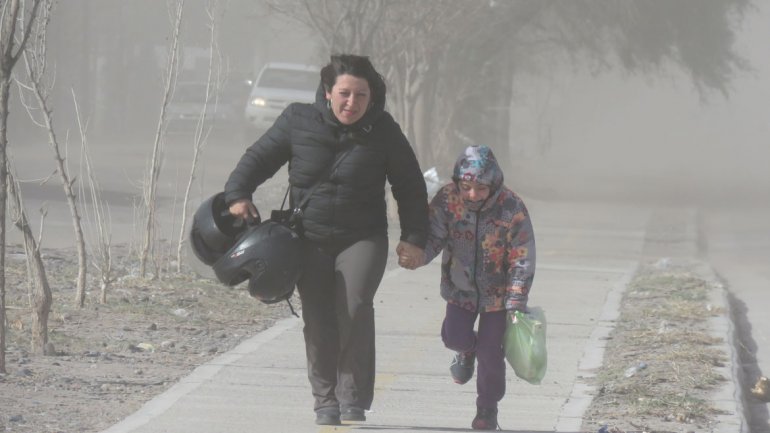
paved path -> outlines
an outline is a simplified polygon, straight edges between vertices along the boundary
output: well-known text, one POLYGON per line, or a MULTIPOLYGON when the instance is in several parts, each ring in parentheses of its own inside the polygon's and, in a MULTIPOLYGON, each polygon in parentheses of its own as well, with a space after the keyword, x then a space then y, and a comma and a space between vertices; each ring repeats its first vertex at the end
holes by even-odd
MULTIPOLYGON (((439 335, 444 305, 438 294, 439 265, 435 263, 414 272, 395 268, 387 272, 375 302, 377 321, 377 379, 375 401, 366 423, 336 427, 316 426, 306 371, 300 319, 285 319, 200 368, 135 413, 103 433, 159 433, 164 432, 205 433, 370 431, 403 432, 440 432, 467 431, 475 411, 475 386, 456 386, 448 376, 449 351, 443 347, 439 335)), ((499 423, 505 431, 523 432, 579 432, 584 408, 590 401, 589 390, 580 378, 591 374, 601 363, 602 337, 611 330, 621 293, 644 255, 656 253, 645 248, 645 232, 654 213, 632 207, 544 203, 528 200, 538 240, 538 268, 530 305, 543 307, 548 319, 549 368, 542 385, 534 386, 517 379, 509 368, 508 393, 500 405, 499 423)), ((715 431, 736 432, 736 414, 723 418, 725 429, 715 431)), ((674 214, 690 225, 692 212, 674 214)))

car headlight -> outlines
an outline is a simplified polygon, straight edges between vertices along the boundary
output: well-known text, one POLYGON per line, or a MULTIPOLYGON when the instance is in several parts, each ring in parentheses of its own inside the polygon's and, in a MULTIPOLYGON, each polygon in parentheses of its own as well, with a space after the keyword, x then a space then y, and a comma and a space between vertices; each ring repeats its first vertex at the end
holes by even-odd
POLYGON ((254 106, 263 107, 267 105, 267 101, 264 98, 258 97, 254 98, 253 98, 250 103, 254 106))

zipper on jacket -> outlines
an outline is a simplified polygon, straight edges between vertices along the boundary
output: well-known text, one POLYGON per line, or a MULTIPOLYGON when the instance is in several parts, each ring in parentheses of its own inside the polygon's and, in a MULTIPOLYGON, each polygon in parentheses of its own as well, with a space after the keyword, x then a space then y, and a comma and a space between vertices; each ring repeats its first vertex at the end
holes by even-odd
POLYGON ((481 312, 480 304, 481 298, 481 294, 477 280, 478 269, 479 249, 479 238, 478 236, 479 232, 480 210, 475 212, 476 216, 475 228, 474 251, 474 262, 473 283, 475 287, 477 294, 477 301, 476 305, 477 313, 481 312))
POLYGON ((474 249, 475 253, 474 262, 473 283, 476 289, 477 295, 477 301, 476 305, 477 313, 481 313, 481 292, 478 283, 477 276, 479 264, 478 262, 479 256, 480 247, 479 240, 479 227, 480 217, 483 210, 485 206, 492 196, 491 193, 484 201, 477 211, 473 212, 476 214, 475 230, 474 249))

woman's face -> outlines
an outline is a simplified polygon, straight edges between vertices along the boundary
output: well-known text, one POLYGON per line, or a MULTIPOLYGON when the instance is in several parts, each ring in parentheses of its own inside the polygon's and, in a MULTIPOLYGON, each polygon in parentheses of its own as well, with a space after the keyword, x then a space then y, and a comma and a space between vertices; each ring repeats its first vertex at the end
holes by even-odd
POLYGON ((338 76, 334 85, 330 91, 326 93, 326 97, 330 102, 331 110, 340 123, 346 125, 350 125, 361 119, 370 105, 371 99, 371 92, 367 80, 347 74, 343 74, 338 76))
POLYGON ((478 202, 486 200, 490 194, 490 187, 486 185, 471 181, 459 181, 459 187, 461 196, 464 201, 473 202, 478 202))

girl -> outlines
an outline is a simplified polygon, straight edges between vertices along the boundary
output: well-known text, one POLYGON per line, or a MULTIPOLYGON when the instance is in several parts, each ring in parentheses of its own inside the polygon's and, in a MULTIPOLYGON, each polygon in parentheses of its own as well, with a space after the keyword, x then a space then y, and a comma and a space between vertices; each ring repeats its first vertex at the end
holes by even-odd
POLYGON ((535 269, 535 240, 528 212, 521 198, 503 184, 503 174, 490 148, 485 146, 469 146, 461 153, 454 167, 453 182, 442 187, 430 203, 428 240, 423 256, 404 249, 399 250, 399 263, 410 270, 428 263, 443 251, 440 289, 442 297, 447 301, 446 312, 441 331, 442 339, 446 347, 456 352, 449 367, 455 383, 466 384, 472 377, 478 359, 476 415, 472 422, 472 429, 493 430, 497 428, 497 405, 505 393, 505 373, 506 367, 502 345, 506 324, 506 316, 516 310, 525 311, 535 269), (475 323, 478 318, 478 332, 474 332, 475 323))

